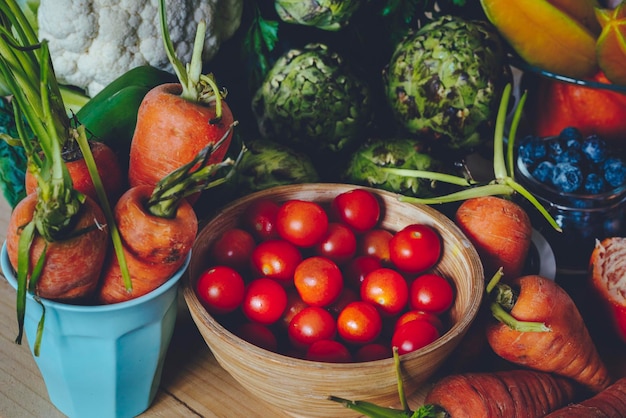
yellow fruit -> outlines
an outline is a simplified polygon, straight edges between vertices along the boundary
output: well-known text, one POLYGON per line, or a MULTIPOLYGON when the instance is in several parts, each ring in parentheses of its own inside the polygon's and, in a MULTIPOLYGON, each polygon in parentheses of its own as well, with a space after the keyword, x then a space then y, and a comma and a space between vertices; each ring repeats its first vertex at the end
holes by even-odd
POLYGON ((596 50, 596 38, 587 28, 567 14, 545 0, 481 0, 482 7, 489 20, 498 30, 520 57, 530 64, 545 70, 574 78, 582 78, 593 75, 597 71, 596 50))
POLYGON ((596 15, 598 21, 602 27, 602 31, 597 40, 596 49, 598 64, 606 76, 613 84, 622 85, 626 85, 626 3, 622 3, 612 10, 606 9, 596 9, 596 15))
POLYGON ((547 0, 553 5, 570 16, 575 20, 579 22, 588 29, 595 35, 600 33, 601 28, 596 18, 595 12, 595 8, 601 7, 598 0, 547 0))

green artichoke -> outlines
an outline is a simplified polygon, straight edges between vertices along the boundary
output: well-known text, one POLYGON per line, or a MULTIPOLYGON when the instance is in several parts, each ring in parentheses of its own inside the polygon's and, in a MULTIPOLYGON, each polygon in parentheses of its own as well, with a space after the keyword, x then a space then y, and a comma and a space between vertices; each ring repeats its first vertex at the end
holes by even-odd
POLYGON ((370 139, 359 148, 351 157, 342 179, 349 183, 373 187, 413 197, 432 197, 441 193, 447 186, 430 180, 403 176, 383 170, 387 168, 394 168, 441 172, 448 172, 446 165, 440 159, 433 157, 429 146, 423 141, 411 138, 395 138, 391 139, 370 139))
POLYGON ((494 28, 484 21, 464 19, 460 17, 447 15, 432 21, 404 39, 396 48, 388 65, 383 72, 387 98, 398 124, 412 134, 416 134, 433 141, 445 149, 465 153, 490 141, 493 135, 493 128, 503 88, 510 79, 510 72, 506 64, 503 40, 494 28))
POLYGON ((360 6, 363 0, 275 0, 274 4, 278 15, 285 23, 297 24, 316 27, 323 30, 336 31, 347 25, 353 15, 360 6))
POLYGON ((252 99, 252 107, 261 135, 265 138, 276 139, 297 150, 322 154, 326 151, 337 152, 355 148, 363 131, 370 119, 371 108, 369 87, 353 72, 342 58, 323 44, 310 44, 301 49, 291 49, 280 57, 270 71, 252 99))
POLYGON ((243 195, 276 186, 300 183, 319 182, 319 176, 309 157, 288 147, 269 140, 255 140, 246 144, 247 150, 239 164, 233 181, 239 195, 243 195))

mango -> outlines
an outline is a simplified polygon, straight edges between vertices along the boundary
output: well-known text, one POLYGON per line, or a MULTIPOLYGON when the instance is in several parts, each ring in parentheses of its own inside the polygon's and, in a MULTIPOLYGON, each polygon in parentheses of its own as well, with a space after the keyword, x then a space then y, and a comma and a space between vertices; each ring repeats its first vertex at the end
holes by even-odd
POLYGON ((597 35, 601 32, 601 27, 596 17, 595 9, 600 7, 600 4, 598 0, 547 0, 553 5, 570 16, 588 29, 592 34, 597 35))
POLYGON ((481 0, 481 5, 488 19, 497 29, 519 56, 528 63, 541 69, 574 78, 584 78, 592 75, 597 71, 596 50, 596 36, 581 23, 546 0, 481 0))
POLYGON ((622 85, 626 85, 626 3, 623 2, 613 10, 597 8, 596 11, 597 20, 601 26, 602 30, 596 44, 596 51, 598 64, 606 76, 613 84, 622 85))

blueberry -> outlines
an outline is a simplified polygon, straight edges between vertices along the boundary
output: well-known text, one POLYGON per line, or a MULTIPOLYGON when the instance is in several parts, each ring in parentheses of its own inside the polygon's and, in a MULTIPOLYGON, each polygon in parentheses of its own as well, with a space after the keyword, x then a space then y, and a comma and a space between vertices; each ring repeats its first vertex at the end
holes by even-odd
POLYGON ((597 135, 591 135, 584 139, 582 146, 582 151, 585 156, 592 162, 597 163, 602 162, 606 158, 607 150, 607 146, 604 140, 597 135))
POLYGON ((613 187, 618 187, 622 185, 626 184, 626 165, 622 159, 618 158, 612 157, 605 160, 602 169, 604 175, 605 181, 613 187))
POLYGON ((577 164, 577 165, 582 163, 584 159, 583 153, 579 150, 572 148, 566 148, 562 153, 554 157, 554 159, 557 163, 560 162, 568 162, 573 164, 577 164))
POLYGON ((551 137, 547 142, 548 152, 548 156, 556 161, 559 159, 566 149, 566 145, 565 141, 561 140, 560 137, 551 137))
POLYGON ((554 165, 553 163, 547 160, 544 160, 539 163, 531 173, 534 178, 538 181, 545 184, 551 184, 553 175, 554 165))
POLYGON ((528 165, 534 165, 538 161, 543 160, 547 155, 547 150, 545 142, 539 137, 534 135, 529 135, 524 137, 520 143, 519 150, 519 154, 523 162, 528 165))
POLYGON ((581 187, 583 180, 583 175, 580 167, 570 163, 556 163, 553 171, 552 182, 559 191, 570 193, 577 191, 581 187))
POLYGON ((571 149, 581 149, 581 144, 583 140, 583 136, 581 132, 577 128, 573 127, 565 127, 559 134, 560 139, 566 144, 566 148, 571 149))
POLYGON ((602 175, 597 173, 593 172, 588 174, 585 178, 583 185, 585 192, 592 194, 596 194, 600 193, 604 190, 605 186, 605 181, 602 175))

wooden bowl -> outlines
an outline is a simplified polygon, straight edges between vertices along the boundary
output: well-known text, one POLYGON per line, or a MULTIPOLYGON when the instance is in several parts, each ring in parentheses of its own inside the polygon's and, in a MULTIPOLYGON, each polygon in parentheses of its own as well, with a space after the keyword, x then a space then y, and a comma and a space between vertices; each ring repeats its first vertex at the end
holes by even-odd
MULTIPOLYGON (((304 184, 277 187, 252 194, 229 204, 200 231, 192 252, 192 259, 183 286, 183 294, 194 322, 220 365, 227 371, 245 388, 258 398, 294 417, 328 417, 355 416, 355 412, 327 399, 329 395, 355 400, 365 400, 388 406, 398 405, 397 378, 392 358, 367 362, 342 364, 317 362, 289 357, 260 348, 239 338, 224 327, 204 309, 194 290, 194 282, 208 266, 207 254, 213 241, 223 232, 236 225, 245 208, 255 200, 269 197, 278 202, 294 199, 310 200, 328 204, 337 194, 356 188, 354 185, 334 184, 304 184)), ((379 197, 384 208, 381 226, 393 231, 398 230, 411 223, 423 223, 431 225, 441 234, 443 242, 443 255, 435 270, 454 281, 457 293, 451 313, 451 328, 436 341, 423 348, 401 356, 402 371, 407 395, 413 393, 433 375, 459 343, 477 314, 484 290, 483 268, 475 248, 450 219, 431 207, 400 202, 395 194, 375 189, 369 189, 379 197)))

